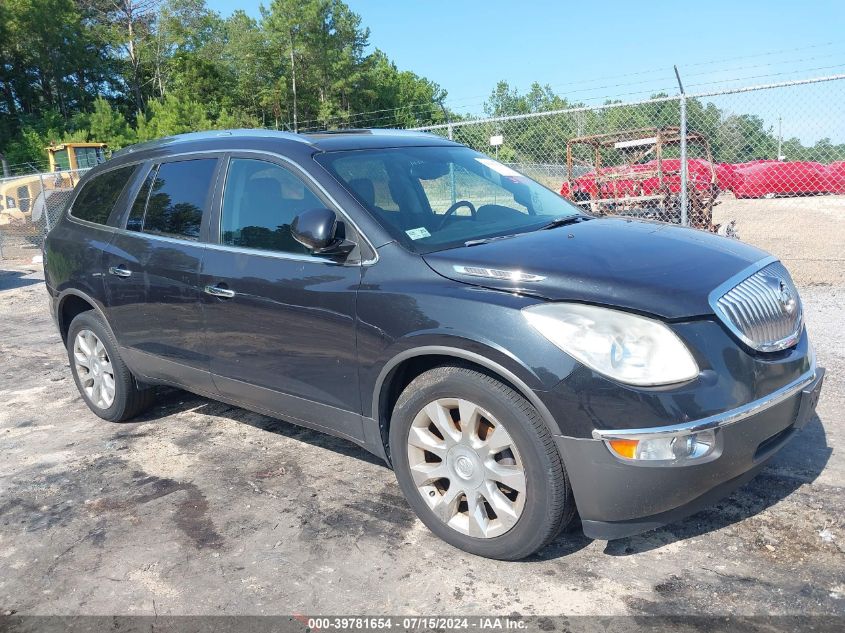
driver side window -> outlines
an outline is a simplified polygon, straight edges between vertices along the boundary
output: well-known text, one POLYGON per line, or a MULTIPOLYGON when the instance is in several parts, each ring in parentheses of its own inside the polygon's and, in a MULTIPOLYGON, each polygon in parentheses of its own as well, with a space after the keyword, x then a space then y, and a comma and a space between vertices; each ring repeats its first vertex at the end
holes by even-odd
POLYGON ((324 207, 324 203, 307 187, 301 179, 285 168, 270 162, 254 159, 233 158, 230 162, 224 192, 221 223, 221 243, 226 245, 297 254, 309 254, 308 250, 291 236, 290 226, 294 217, 307 210, 324 207))
MULTIPOLYGON (((453 165, 452 172, 430 180, 419 180, 432 209, 436 215, 443 215, 454 202, 462 200, 469 200, 478 208, 485 205, 492 205, 505 206, 527 214, 528 210, 525 206, 516 202, 512 193, 495 183, 467 170, 459 165, 453 165)), ((455 210, 455 217, 470 216, 471 212, 465 205, 455 210)))

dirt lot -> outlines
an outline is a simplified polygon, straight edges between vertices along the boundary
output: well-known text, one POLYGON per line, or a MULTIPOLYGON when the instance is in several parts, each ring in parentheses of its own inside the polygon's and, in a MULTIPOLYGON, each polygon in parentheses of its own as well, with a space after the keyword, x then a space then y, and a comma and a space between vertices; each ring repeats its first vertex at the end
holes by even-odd
POLYGON ((232 407, 176 391, 162 392, 159 405, 141 420, 111 425, 91 415, 76 393, 62 347, 48 315, 40 273, 35 267, 4 262, 0 274, 0 456, 0 613, 47 614, 499 613, 544 614, 845 614, 845 281, 840 249, 845 245, 845 214, 831 209, 831 198, 724 203, 718 210, 738 219, 739 235, 784 257, 801 285, 809 328, 828 376, 816 418, 755 480, 729 498, 687 520, 641 536, 607 543, 568 533, 527 562, 501 563, 462 554, 432 537, 412 515, 388 469, 351 444, 232 407))

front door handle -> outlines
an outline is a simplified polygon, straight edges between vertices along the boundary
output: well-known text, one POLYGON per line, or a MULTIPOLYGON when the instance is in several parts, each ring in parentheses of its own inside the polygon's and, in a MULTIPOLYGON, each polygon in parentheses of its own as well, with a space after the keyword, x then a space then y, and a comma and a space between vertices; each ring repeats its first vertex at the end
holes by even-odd
POLYGON ((223 286, 219 284, 215 286, 208 285, 204 287, 204 292, 210 295, 222 298, 232 298, 236 296, 236 292, 223 286))
POLYGON ((109 274, 120 277, 125 278, 130 277, 133 273, 123 265, 113 266, 108 268, 109 274))

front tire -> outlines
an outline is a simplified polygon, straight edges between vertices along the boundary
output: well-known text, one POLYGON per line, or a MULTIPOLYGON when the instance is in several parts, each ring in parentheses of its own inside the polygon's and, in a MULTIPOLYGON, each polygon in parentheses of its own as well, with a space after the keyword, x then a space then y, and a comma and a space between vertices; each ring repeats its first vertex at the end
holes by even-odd
POLYGON ((517 560, 526 557, 549 543, 573 516, 575 507, 567 476, 551 434, 534 407, 516 391, 494 378, 474 369, 458 366, 444 366, 427 371, 412 381, 399 396, 392 416, 389 439, 392 461, 399 485, 408 501, 424 524, 440 538, 464 551, 494 559, 517 560))
POLYGON ((67 343, 68 358, 76 385, 86 404, 94 413, 105 420, 117 422, 131 419, 153 404, 155 393, 153 389, 140 386, 119 355, 117 344, 110 330, 99 315, 92 310, 78 314, 72 321, 68 330, 67 343))

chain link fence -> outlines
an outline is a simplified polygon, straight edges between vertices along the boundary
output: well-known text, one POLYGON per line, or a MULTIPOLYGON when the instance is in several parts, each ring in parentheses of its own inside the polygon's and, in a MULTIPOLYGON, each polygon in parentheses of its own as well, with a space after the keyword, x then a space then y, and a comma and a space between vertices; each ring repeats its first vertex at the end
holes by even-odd
POLYGON ((40 254, 44 238, 65 208, 75 185, 88 169, 80 169, 15 176, 0 179, 0 258, 29 260, 40 254))
POLYGON ((465 120, 414 129, 445 136, 491 155, 558 192, 595 214, 624 215, 669 222, 727 234, 735 233, 730 218, 714 219, 715 206, 737 200, 785 197, 845 195, 845 75, 840 75, 715 92, 661 96, 646 101, 575 107, 561 110, 465 120))

